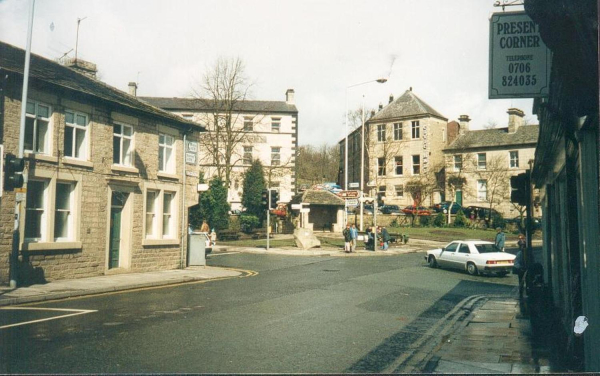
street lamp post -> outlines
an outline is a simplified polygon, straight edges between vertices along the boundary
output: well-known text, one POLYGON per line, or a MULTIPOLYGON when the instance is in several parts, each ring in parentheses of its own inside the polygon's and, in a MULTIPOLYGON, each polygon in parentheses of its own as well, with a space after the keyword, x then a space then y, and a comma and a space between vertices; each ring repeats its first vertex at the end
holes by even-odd
MULTIPOLYGON (((344 189, 348 191, 348 89, 374 82, 383 83, 387 82, 387 78, 380 78, 352 85, 346 87, 345 96, 346 101, 345 122, 345 164, 344 171, 345 179, 344 189)), ((363 210, 364 204, 363 200, 364 186, 364 143, 365 145, 364 134, 365 121, 364 110, 364 96, 363 94, 362 114, 361 137, 361 163, 360 200, 360 231, 363 231, 363 210)), ((344 215, 347 216, 346 206, 344 215)))

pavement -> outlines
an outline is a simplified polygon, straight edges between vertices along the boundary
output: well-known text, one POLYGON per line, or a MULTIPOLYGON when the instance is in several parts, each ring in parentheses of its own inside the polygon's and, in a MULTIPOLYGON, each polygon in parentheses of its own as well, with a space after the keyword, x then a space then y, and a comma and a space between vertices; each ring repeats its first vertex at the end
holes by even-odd
MULTIPOLYGON (((534 338, 529 319, 523 312, 524 303, 519 301, 515 287, 515 298, 480 296, 469 297, 459 304, 441 320, 414 346, 414 350, 400 359, 394 373, 504 373, 551 373, 557 370, 551 363, 552 356, 545 343, 534 338)), ((25 304, 74 297, 178 284, 248 276, 250 272, 236 269, 202 266, 195 266, 184 269, 150 272, 107 275, 70 280, 62 280, 12 289, 0 286, 0 310, 5 306, 25 304)), ((361 249, 349 254, 338 248, 302 250, 295 248, 273 248, 267 249, 242 247, 215 247, 213 255, 237 252, 261 254, 274 254, 296 256, 379 257, 422 251, 444 245, 438 242, 414 240, 406 244, 393 244, 388 251, 368 251, 361 249)))

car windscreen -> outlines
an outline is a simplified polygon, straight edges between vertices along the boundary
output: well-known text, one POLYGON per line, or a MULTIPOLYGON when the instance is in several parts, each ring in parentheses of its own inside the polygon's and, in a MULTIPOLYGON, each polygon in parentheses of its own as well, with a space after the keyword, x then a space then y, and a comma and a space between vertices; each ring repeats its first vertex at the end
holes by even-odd
POLYGON ((482 253, 486 253, 501 252, 501 250, 494 244, 475 244, 474 246, 480 254, 482 253))

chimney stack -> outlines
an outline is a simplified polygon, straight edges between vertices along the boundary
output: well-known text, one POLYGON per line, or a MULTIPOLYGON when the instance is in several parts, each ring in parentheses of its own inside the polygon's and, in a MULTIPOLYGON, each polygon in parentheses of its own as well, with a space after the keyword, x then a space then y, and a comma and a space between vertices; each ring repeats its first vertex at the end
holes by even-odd
POLYGON ((469 123, 471 119, 470 119, 468 115, 460 115, 459 118, 459 135, 463 135, 467 132, 469 131, 469 123))
POLYGON ((383 108, 383 104, 381 103, 380 103, 378 109, 380 112, 383 108))
POLYGON ((393 94, 390 94, 389 99, 389 103, 392 103, 394 99, 394 98, 393 94))
POLYGON ((76 59, 70 58, 72 59, 67 59, 64 63, 65 66, 70 68, 78 72, 87 76, 95 79, 97 72, 97 68, 96 64, 80 59, 76 59))
POLYGON ((286 104, 294 105, 295 103, 295 93, 294 89, 288 89, 286 92, 286 104))
POLYGON ((129 82, 128 86, 129 88, 129 94, 135 97, 136 96, 137 96, 137 86, 136 82, 129 82))
POLYGON ((508 133, 515 133, 518 129, 520 126, 524 125, 524 113, 522 110, 515 108, 511 108, 506 112, 509 114, 508 129, 508 133))

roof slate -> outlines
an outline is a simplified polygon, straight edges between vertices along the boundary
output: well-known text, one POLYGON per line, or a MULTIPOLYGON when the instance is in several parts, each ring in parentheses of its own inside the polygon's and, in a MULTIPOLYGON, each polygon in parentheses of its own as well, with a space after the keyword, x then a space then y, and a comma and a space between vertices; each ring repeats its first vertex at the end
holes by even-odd
MULTIPOLYGON (((192 111, 207 112, 211 111, 215 108, 214 101, 210 99, 194 98, 158 97, 138 97, 142 100, 154 106, 167 110, 192 111)), ((298 111, 295 105, 286 103, 285 101, 257 101, 245 100, 237 103, 234 111, 238 112, 261 113, 297 113, 298 111)))
POLYGON ((448 119, 438 112, 417 96, 411 91, 411 90, 407 90, 403 95, 387 105, 381 110, 376 113, 368 122, 371 123, 399 118, 412 117, 423 115, 429 115, 440 118, 447 121, 448 119))
MULTIPOLYGON (((192 126, 201 130, 205 128, 195 123, 144 102, 133 96, 93 78, 87 76, 53 61, 32 53, 30 60, 29 78, 32 83, 41 82, 73 92, 89 96, 95 99, 109 102, 117 107, 125 108, 143 113, 180 126, 192 126)), ((25 50, 0 41, 0 68, 10 72, 16 73, 22 76, 24 70, 25 50)))
POLYGON ((526 145, 533 145, 537 144, 539 129, 539 125, 524 125, 519 127, 515 133, 508 133, 508 128, 503 128, 469 131, 464 134, 459 136, 454 142, 447 147, 444 151, 450 151, 470 149, 481 148, 490 148, 507 146, 526 145))
POLYGON ((344 206, 345 202, 343 199, 336 195, 331 192, 324 190, 306 190, 301 194, 294 196, 290 203, 296 204, 299 203, 308 203, 311 205, 323 205, 344 206))

